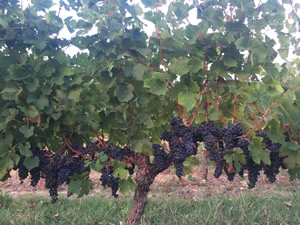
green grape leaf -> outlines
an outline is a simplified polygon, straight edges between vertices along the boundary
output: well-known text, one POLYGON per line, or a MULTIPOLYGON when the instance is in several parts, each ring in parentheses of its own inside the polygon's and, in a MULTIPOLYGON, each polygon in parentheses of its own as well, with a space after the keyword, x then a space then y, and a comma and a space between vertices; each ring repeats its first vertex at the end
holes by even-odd
POLYGON ((281 48, 283 49, 280 49, 278 50, 281 58, 286 59, 288 57, 289 53, 289 49, 281 48))
POLYGON ((130 175, 126 181, 126 179, 122 179, 119 181, 119 185, 120 191, 122 194, 125 194, 129 192, 130 191, 134 191, 136 187, 136 185, 134 181, 133 181, 131 176, 130 175))
POLYGON ((134 96, 134 89, 133 85, 129 84, 124 84, 126 85, 121 85, 117 86, 117 87, 114 94, 118 99, 121 102, 127 102, 131 100, 134 96))
POLYGON ((77 88, 72 90, 71 90, 68 95, 68 98, 74 101, 75 102, 79 102, 80 100, 80 95, 82 91, 82 88, 77 88))
POLYGON ((240 37, 240 38, 236 40, 235 44, 237 49, 242 50, 248 50, 250 46, 250 38, 248 37, 240 37))
POLYGON ((135 64, 133 70, 133 76, 135 79, 140 81, 144 79, 144 73, 148 70, 146 66, 142 64, 138 63, 140 64, 135 64))
POLYGON ((22 93, 23 89, 24 88, 19 87, 19 86, 12 82, 7 82, 4 89, 0 92, 1 95, 2 93, 2 98, 5 100, 16 100, 21 93, 22 93))
POLYGON ((189 65, 191 65, 191 67, 190 72, 195 73, 197 73, 201 68, 202 70, 204 66, 203 61, 203 60, 196 57, 191 57, 193 58, 189 61, 189 65))
POLYGON ((12 64, 8 69, 8 70, 10 74, 12 79, 15 80, 23 80, 29 77, 30 75, 29 68, 24 67, 20 67, 22 66, 16 64, 12 64))
POLYGON ((34 128, 32 125, 29 129, 26 125, 22 125, 19 130, 24 136, 26 138, 28 138, 32 136, 34 132, 34 128))
POLYGON ((179 75, 183 75, 188 73, 191 69, 192 67, 193 66, 189 64, 189 60, 191 59, 184 57, 180 57, 178 58, 174 58, 171 60, 171 64, 169 68, 171 71, 172 72, 179 75))
POLYGON ((152 153, 152 144, 148 136, 147 136, 143 134, 137 134, 139 135, 134 135, 131 139, 131 143, 132 149, 136 152, 142 152, 147 155, 151 155, 152 153))
POLYGON ((88 195, 89 193, 89 191, 93 189, 93 184, 91 180, 87 178, 89 174, 88 172, 84 172, 83 174, 79 175, 77 174, 69 177, 71 181, 68 188, 68 191, 73 193, 78 194, 78 198, 83 197, 81 196, 88 195))
POLYGON ((43 110, 45 108, 49 106, 49 101, 47 97, 43 95, 39 97, 37 101, 37 106, 39 110, 43 110))
POLYGON ((15 119, 16 116, 18 115, 19 111, 18 109, 11 108, 6 110, 4 110, 6 111, 1 114, 6 117, 5 124, 6 122, 6 124, 15 119))
POLYGON ((39 113, 35 106, 31 105, 28 111, 28 116, 31 118, 35 117, 39 115, 39 113))
POLYGON ((31 158, 33 157, 28 157, 24 160, 24 164, 27 169, 30 170, 34 168, 39 166, 39 162, 40 162, 38 157, 36 155, 35 157, 31 158))
POLYGON ((167 86, 167 82, 155 79, 150 81, 150 89, 151 93, 158 95, 164 95, 166 94, 168 90, 167 86))
POLYGON ((235 148, 232 150, 226 151, 224 157, 224 158, 229 165, 235 167, 237 172, 239 172, 242 166, 246 164, 246 157, 243 153, 243 150, 239 148, 235 148))
POLYGON ((101 161, 99 162, 103 163, 108 161, 108 156, 103 152, 101 152, 97 154, 97 161, 101 161))
POLYGON ((181 92, 180 92, 178 96, 178 103, 183 106, 184 106, 187 111, 191 111, 196 105, 197 101, 197 98, 200 96, 197 93, 186 90, 181 92))
POLYGON ((265 150, 266 145, 263 143, 262 142, 263 138, 261 137, 254 137, 250 144, 249 143, 249 148, 250 154, 253 160, 256 164, 260 164, 261 161, 268 165, 272 164, 271 163, 270 158, 270 154, 269 152, 265 150))
POLYGON ((4 142, 0 141, 0 179, 1 179, 6 175, 6 171, 12 169, 14 165, 18 164, 19 160, 20 160, 20 156, 16 154, 11 151, 9 151, 9 144, 8 144, 4 142))
POLYGON ((113 176, 116 178, 119 177, 121 179, 125 179, 128 173, 128 170, 125 169, 126 165, 126 164, 121 162, 117 160, 113 160, 112 163, 112 165, 114 168, 113 176))
POLYGON ((32 153, 28 146, 21 143, 19 144, 18 145, 18 149, 21 155, 27 158, 27 157, 31 157, 32 155, 32 153))
POLYGON ((289 149, 286 145, 283 145, 280 150, 280 155, 282 156, 286 156, 284 160, 285 164, 287 164, 288 168, 290 169, 294 169, 298 166, 300 165, 300 151, 294 150, 289 149))
POLYGON ((225 66, 228 67, 237 67, 238 63, 237 65, 237 61, 230 57, 225 55, 223 60, 225 61, 223 61, 225 66))

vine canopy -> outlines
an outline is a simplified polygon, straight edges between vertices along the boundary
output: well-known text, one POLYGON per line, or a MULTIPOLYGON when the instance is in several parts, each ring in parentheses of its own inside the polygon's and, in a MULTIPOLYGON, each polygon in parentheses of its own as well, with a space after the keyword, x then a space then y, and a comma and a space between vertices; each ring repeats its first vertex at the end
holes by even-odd
MULTIPOLYGON (((221 127, 229 122, 240 122, 245 130, 260 129, 267 133, 271 140, 282 144, 281 151, 293 179, 300 176, 300 92, 299 59, 287 60, 290 56, 299 56, 299 5, 291 1, 213 0, 203 2, 191 1, 142 0, 136 4, 125 0, 62 0, 58 1, 44 0, 32 0, 28 6, 17 0, 2 0, 0 5, 0 130, 2 134, 0 138, 0 178, 7 179, 7 173, 20 159, 17 150, 26 158, 29 171, 40 163, 30 152, 33 147, 47 148, 51 154, 60 151, 67 137, 72 144, 90 143, 103 134, 109 136, 109 141, 120 146, 127 146, 135 152, 152 155, 152 143, 159 143, 163 131, 169 128, 169 121, 176 116, 182 117, 188 125, 197 125, 208 119, 214 121, 221 127), (81 50, 73 56, 67 54, 69 47, 81 50), (291 142, 286 142, 284 132, 288 132, 291 142), (70 37, 63 36, 62 32, 66 33, 67 28, 70 37)), ((257 162, 267 161, 261 143, 254 140, 251 144, 257 153, 257 162)), ((124 178, 122 166, 115 162, 115 166, 120 168, 119 175, 124 178)), ((124 192, 132 187, 131 181, 124 186, 124 192)), ((247 135, 251 139, 256 135, 254 131, 247 135)), ((99 156, 100 164, 104 156, 99 156)))

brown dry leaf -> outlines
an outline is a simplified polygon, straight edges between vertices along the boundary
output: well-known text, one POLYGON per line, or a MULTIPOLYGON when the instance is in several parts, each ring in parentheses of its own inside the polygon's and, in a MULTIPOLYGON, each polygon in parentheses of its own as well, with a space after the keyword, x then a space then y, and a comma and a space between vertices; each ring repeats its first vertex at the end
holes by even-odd
POLYGON ((58 217, 59 215, 58 211, 56 214, 55 213, 53 217, 58 217))
POLYGON ((293 206, 292 205, 292 201, 288 201, 290 202, 284 202, 285 205, 289 207, 293 206))

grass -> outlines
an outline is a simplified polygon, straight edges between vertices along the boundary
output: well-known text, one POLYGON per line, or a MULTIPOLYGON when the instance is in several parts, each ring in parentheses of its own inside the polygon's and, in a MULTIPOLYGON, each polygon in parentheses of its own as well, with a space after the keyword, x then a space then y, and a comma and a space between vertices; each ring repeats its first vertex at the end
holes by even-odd
MULTIPOLYGON (((290 196, 270 195, 263 197, 259 197, 254 194, 243 195, 239 198, 231 199, 220 197, 196 200, 186 199, 167 199, 165 200, 156 198, 150 199, 145 211, 142 221, 142 225, 155 224, 161 225, 166 224, 174 225, 179 224, 215 224, 235 224, 300 224, 300 193, 296 193, 290 196)), ((27 195, 15 198, 2 194, 0 197, 0 225, 19 224, 25 225, 46 224, 65 225, 77 224, 75 225, 116 224, 124 223, 129 212, 131 204, 131 199, 116 200, 111 198, 105 199, 98 196, 90 196, 79 199, 75 198, 70 199, 62 197, 61 204, 51 204, 49 198, 27 195)))

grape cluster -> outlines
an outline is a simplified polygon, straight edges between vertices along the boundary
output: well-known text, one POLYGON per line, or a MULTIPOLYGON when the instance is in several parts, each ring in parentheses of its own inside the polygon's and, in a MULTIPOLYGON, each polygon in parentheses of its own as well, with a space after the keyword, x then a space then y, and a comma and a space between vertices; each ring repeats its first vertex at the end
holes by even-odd
POLYGON ((205 143, 205 147, 208 151, 214 149, 217 138, 221 136, 220 135, 219 129, 218 129, 213 121, 207 121, 209 122, 203 121, 199 126, 197 130, 201 135, 202 138, 205 143))
MULTIPOLYGON (((29 171, 24 164, 25 157, 21 155, 19 151, 15 151, 20 155, 20 159, 18 163, 13 169, 18 169, 18 172, 21 182, 30 174, 31 180, 31 186, 35 186, 39 181, 41 177, 45 179, 45 186, 49 191, 50 195, 52 199, 52 203, 56 202, 58 198, 58 194, 57 190, 59 185, 61 185, 65 183, 69 184, 70 182, 69 177, 75 174, 82 174, 83 172, 90 171, 90 168, 85 166, 84 158, 80 157, 75 157, 75 153, 71 151, 61 152, 54 155, 50 155, 45 151, 37 147, 32 149, 32 157, 39 157, 39 165, 29 171)), ((84 147, 77 145, 73 145, 72 148, 79 152, 84 152, 84 147)))
POLYGON ((224 167, 224 171, 229 181, 233 181, 235 176, 235 173, 230 173, 227 168, 228 167, 224 167))
POLYGON ((155 165, 157 168, 158 172, 160 172, 164 170, 165 168, 165 166, 167 158, 167 154, 162 147, 158 144, 154 144, 152 145, 153 155, 154 157, 155 165))
POLYGON ((185 160, 188 156, 195 155, 197 154, 197 149, 198 143, 194 143, 193 133, 194 135, 195 131, 193 127, 186 126, 183 122, 181 118, 177 117, 176 117, 172 119, 170 123, 171 127, 171 131, 167 131, 163 133, 161 139, 165 140, 169 142, 170 151, 169 156, 172 160, 174 164, 176 170, 176 174, 179 178, 183 176, 183 164, 185 160))
POLYGON ((221 142, 220 141, 219 146, 220 147, 212 149, 209 153, 209 158, 210 160, 215 162, 216 164, 215 170, 214 172, 214 176, 215 178, 219 178, 222 174, 223 169, 225 161, 224 159, 224 155, 225 149, 223 145, 223 142, 221 142))
MULTIPOLYGON (((120 161, 127 161, 125 160, 133 155, 135 153, 125 146, 125 149, 107 142, 105 146, 100 146, 97 142, 85 146, 81 145, 71 145, 72 150, 68 149, 68 147, 62 151, 54 155, 49 155, 49 152, 36 148, 32 148, 32 157, 39 157, 39 165, 29 171, 24 164, 25 157, 21 155, 19 151, 16 153, 20 155, 19 163, 13 168, 18 171, 21 182, 22 181, 27 178, 29 173, 31 176, 31 185, 34 186, 39 182, 40 178, 45 178, 45 186, 49 191, 53 204, 58 200, 58 186, 65 183, 70 184, 70 176, 77 174, 80 175, 85 172, 90 172, 90 167, 85 165, 85 161, 88 159, 93 161, 97 159, 96 154, 103 151, 109 158, 107 164, 102 169, 102 173, 100 180, 103 186, 111 188, 113 196, 117 197, 117 193, 119 181, 119 178, 113 178, 113 167, 109 164, 112 159, 120 161)), ((130 163, 125 167, 131 176, 134 173, 135 165, 130 163)), ((68 197, 72 195, 72 193, 68 193, 68 197)))
POLYGON ((112 191, 112 196, 116 198, 118 197, 117 193, 119 185, 119 180, 118 176, 116 179, 113 175, 114 169, 112 166, 108 165, 109 166, 104 166, 101 171, 102 175, 101 173, 100 181, 102 182, 102 186, 106 187, 110 187, 112 191))
MULTIPOLYGON (((277 143, 273 143, 267 136, 264 132, 257 132, 256 135, 260 137, 263 137, 263 144, 264 142, 267 146, 266 149, 270 151, 270 157, 271 165, 265 165, 264 170, 265 170, 264 173, 267 177, 270 182, 272 183, 276 181, 276 176, 280 171, 280 167, 284 169, 287 169, 283 161, 284 159, 284 157, 282 157, 279 155, 279 151, 281 147, 281 144, 277 143)), ((288 140, 290 139, 286 138, 287 141, 290 141, 288 140)))
MULTIPOLYGON (((224 156, 226 152, 234 148, 238 148, 242 149, 246 159, 246 164, 242 166, 238 173, 242 178, 246 169, 248 171, 249 189, 255 187, 260 171, 263 170, 270 182, 274 182, 278 173, 281 168, 286 169, 284 162, 284 158, 279 155, 281 144, 272 142, 264 132, 257 132, 257 136, 263 137, 262 142, 267 145, 266 149, 270 152, 271 165, 266 165, 262 163, 256 164, 253 160, 250 154, 248 140, 240 137, 245 134, 240 123, 229 123, 227 127, 219 129, 213 121, 204 121, 197 127, 184 125, 182 118, 176 117, 170 121, 171 129, 162 133, 161 139, 169 142, 170 152, 168 153, 158 144, 153 144, 152 148, 154 159, 154 163, 158 172, 162 172, 167 166, 167 161, 172 161, 176 170, 176 174, 179 178, 183 176, 183 164, 187 157, 197 154, 197 149, 199 142, 204 142, 210 160, 216 162, 216 167, 214 173, 214 178, 220 178, 223 169, 229 181, 233 180, 236 174, 236 169, 234 166, 230 168, 226 163, 224 156)), ((44 178, 46 187, 49 191, 53 203, 57 201, 58 197, 57 189, 59 185, 70 183, 70 176, 76 174, 80 175, 85 172, 90 172, 90 167, 85 165, 85 161, 89 160, 93 161, 97 160, 97 153, 102 152, 108 156, 108 160, 101 170, 102 173, 100 179, 103 186, 111 188, 113 197, 118 197, 117 193, 119 186, 119 177, 113 177, 114 169, 111 164, 111 160, 117 160, 127 164, 126 168, 131 176, 135 171, 135 166, 130 159, 134 156, 134 152, 127 147, 121 147, 106 141, 103 147, 97 141, 86 146, 80 145, 71 145, 72 150, 67 147, 60 152, 54 155, 37 147, 32 149, 32 157, 39 157, 39 166, 28 171, 24 163, 25 158, 17 149, 16 153, 20 155, 20 160, 14 167, 18 172, 21 182, 30 175, 31 181, 31 185, 34 186, 39 182, 40 178, 44 178)), ((287 134, 286 141, 290 141, 287 134)), ((73 193, 68 193, 69 197, 73 193)))
MULTIPOLYGON (((117 198, 119 196, 115 193, 117 193, 119 185, 119 177, 115 178, 113 175, 114 168, 109 164, 110 159, 117 160, 122 162, 126 162, 127 160, 128 159, 134 155, 134 152, 127 147, 122 148, 118 146, 111 143, 106 143, 106 146, 99 147, 98 152, 103 152, 109 157, 108 164, 104 165, 102 169, 102 173, 100 179, 102 186, 111 188, 113 197, 117 198)), ((134 174, 135 164, 131 163, 128 163, 130 164, 124 168, 128 170, 128 171, 130 175, 134 174)))
MULTIPOLYGON (((221 176, 223 169, 229 181, 234 179, 236 173, 236 169, 233 165, 233 168, 229 170, 224 157, 225 151, 237 148, 242 149, 246 159, 246 164, 242 166, 238 173, 242 178, 246 169, 248 171, 249 189, 254 188, 261 171, 264 169, 266 175, 271 182, 275 182, 276 176, 279 172, 279 168, 286 168, 283 162, 284 158, 279 156, 280 144, 274 143, 267 137, 265 133, 257 133, 257 135, 263 137, 263 141, 262 142, 266 144, 270 154, 271 165, 258 164, 254 162, 250 154, 248 140, 240 137, 245 134, 240 123, 229 123, 226 127, 219 129, 213 121, 204 121, 197 127, 185 126, 180 118, 176 117, 171 120, 171 131, 166 131, 162 134, 161 139, 168 141, 170 146, 170 156, 171 156, 176 169, 176 173, 179 178, 183 175, 182 169, 184 162, 187 156, 195 154, 198 150, 192 147, 197 147, 199 142, 204 142, 210 160, 216 162, 216 167, 214 173, 214 177, 217 178, 221 176)), ((162 158, 159 167, 163 169, 163 164, 167 155, 164 151, 161 151, 162 156, 157 157, 157 162, 162 158)), ((160 146, 153 146, 158 150, 160 146)))
POLYGON ((221 132, 222 133, 222 137, 224 141, 226 149, 232 149, 237 146, 237 143, 239 140, 240 139, 236 137, 243 135, 244 133, 243 131, 240 123, 235 124, 229 123, 227 127, 223 128, 221 132))

